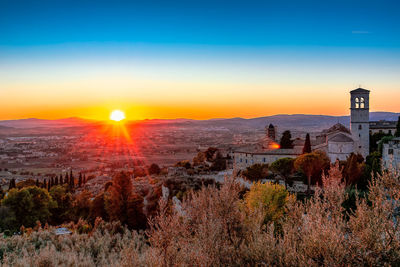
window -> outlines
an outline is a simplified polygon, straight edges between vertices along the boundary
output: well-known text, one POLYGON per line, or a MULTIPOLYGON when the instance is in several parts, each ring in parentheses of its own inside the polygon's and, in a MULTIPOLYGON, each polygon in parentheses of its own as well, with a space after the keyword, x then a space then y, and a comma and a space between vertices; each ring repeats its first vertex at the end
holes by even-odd
POLYGON ((263 158, 263 162, 265 163, 266 162, 266 158, 263 158))
POLYGON ((392 155, 393 153, 393 149, 389 149, 388 152, 388 154, 392 155))
POLYGON ((246 158, 245 162, 248 163, 248 160, 246 158))
POLYGON ((359 108, 359 98, 355 98, 355 108, 359 108))
POLYGON ((358 129, 361 130, 362 129, 362 125, 359 125, 358 129))
POLYGON ((392 130, 389 130, 389 134, 392 135, 392 130))
POLYGON ((242 162, 242 158, 240 158, 240 162, 242 162))
POLYGON ((365 106, 365 101, 363 97, 361 97, 360 100, 360 108, 364 108, 365 106))

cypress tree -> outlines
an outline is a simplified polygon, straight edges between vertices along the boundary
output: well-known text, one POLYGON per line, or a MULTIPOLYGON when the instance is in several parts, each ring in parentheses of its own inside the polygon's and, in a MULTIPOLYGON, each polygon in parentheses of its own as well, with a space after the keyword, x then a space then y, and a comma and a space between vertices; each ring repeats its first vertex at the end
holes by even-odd
POLYGON ((83 186, 82 185, 82 175, 83 174, 79 173, 78 186, 79 187, 83 186))
POLYGON ((42 188, 43 186, 43 188, 47 189, 47 181, 48 180, 44 179, 43 184, 42 188))
POLYGON ((291 132, 288 130, 287 130, 283 132, 280 142, 280 148, 285 149, 289 149, 293 148, 293 140, 291 140, 291 132))
POLYGON ((306 135, 306 137, 303 149, 302 154, 309 153, 311 153, 311 145, 310 136, 308 132, 306 135))
POLYGON ((65 175, 64 184, 69 183, 69 180, 68 171, 65 175))
POLYGON ((12 178, 9 183, 9 190, 14 189, 12 188, 16 188, 16 185, 15 180, 16 179, 12 178))
POLYGON ((51 181, 50 179, 47 185, 47 190, 50 191, 51 187, 51 181))
POLYGON ((38 188, 39 186, 39 182, 37 178, 36 180, 36 184, 35 184, 38 188))
POLYGON ((83 184, 86 184, 86 175, 84 173, 83 178, 83 184))
POLYGON ((56 186, 57 185, 59 184, 58 177, 59 176, 55 176, 55 182, 54 180, 56 186))
POLYGON ((396 128, 395 137, 400 137, 400 117, 399 115, 397 124, 396 128))

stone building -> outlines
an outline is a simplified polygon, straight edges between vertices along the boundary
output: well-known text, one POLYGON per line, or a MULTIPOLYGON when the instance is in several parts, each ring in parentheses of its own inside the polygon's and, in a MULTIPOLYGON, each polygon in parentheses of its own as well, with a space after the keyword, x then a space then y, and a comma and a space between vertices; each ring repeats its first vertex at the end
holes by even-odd
POLYGON ((393 139, 386 144, 383 144, 382 159, 383 167, 388 168, 393 167, 400 171, 400 137, 398 137, 393 139))
POLYGON ((379 121, 370 121, 369 125, 370 129, 370 134, 380 133, 389 134, 393 135, 396 131, 397 121, 391 121, 381 120, 379 121))

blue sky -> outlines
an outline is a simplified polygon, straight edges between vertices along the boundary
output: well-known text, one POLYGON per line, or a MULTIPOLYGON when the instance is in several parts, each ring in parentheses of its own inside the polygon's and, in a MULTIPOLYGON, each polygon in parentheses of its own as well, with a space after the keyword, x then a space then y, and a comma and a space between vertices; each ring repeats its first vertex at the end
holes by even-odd
POLYGON ((97 117, 84 110, 84 106, 97 107, 102 105, 111 108, 119 105, 125 107, 130 103, 143 112, 135 118, 162 117, 185 117, 185 106, 189 116, 198 118, 240 116, 249 117, 279 113, 311 113, 342 114, 347 112, 347 92, 360 84, 373 90, 372 109, 400 111, 400 107, 393 100, 400 96, 398 73, 400 69, 400 4, 396 1, 377 0, 351 1, 182 1, 34 1, 0 0, 0 96, 12 103, 24 97, 24 92, 33 92, 46 100, 37 99, 37 105, 20 105, 27 114, 14 113, 11 106, 1 108, 0 113, 6 118, 25 116, 43 116, 52 109, 37 111, 49 101, 65 108, 56 114, 97 117), (315 104, 312 110, 306 99, 299 99, 305 103, 297 103, 295 109, 281 101, 299 101, 298 97, 287 100, 287 95, 294 95, 296 87, 312 97, 315 104), (331 92, 333 101, 323 106, 319 104, 327 92, 331 92), (244 112, 237 105, 242 100, 254 111, 244 112), (71 103, 73 95, 82 95, 80 103, 71 103), (214 108, 217 112, 213 115, 201 110, 203 106, 207 109, 214 108), (93 87, 99 88, 101 97, 93 97, 93 87), (218 106, 222 98, 226 100, 222 108, 218 106), (210 101, 209 93, 215 93, 215 99, 210 101), (59 95, 64 97, 62 103, 58 99, 59 95))

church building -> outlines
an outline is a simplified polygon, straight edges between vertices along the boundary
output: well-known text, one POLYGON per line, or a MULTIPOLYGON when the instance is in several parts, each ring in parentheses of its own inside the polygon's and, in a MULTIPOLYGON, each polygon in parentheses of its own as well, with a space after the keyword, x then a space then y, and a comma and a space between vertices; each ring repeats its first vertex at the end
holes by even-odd
MULTIPOLYGON (((328 129, 324 130, 316 136, 316 140, 312 140, 312 151, 324 151, 329 157, 332 163, 338 160, 346 160, 351 153, 360 153, 365 159, 369 154, 369 136, 370 132, 369 109, 369 97, 370 91, 362 88, 358 88, 350 92, 350 129, 339 123, 334 125, 328 129)), ((276 139, 276 127, 271 124, 266 129, 267 136, 262 141, 264 151, 238 151, 234 152, 234 161, 237 168, 243 169, 257 163, 265 164, 269 164, 278 159, 286 157, 294 158, 301 155, 302 151, 297 147, 290 149, 278 149, 272 145, 276 139)))

